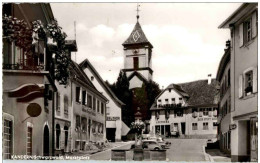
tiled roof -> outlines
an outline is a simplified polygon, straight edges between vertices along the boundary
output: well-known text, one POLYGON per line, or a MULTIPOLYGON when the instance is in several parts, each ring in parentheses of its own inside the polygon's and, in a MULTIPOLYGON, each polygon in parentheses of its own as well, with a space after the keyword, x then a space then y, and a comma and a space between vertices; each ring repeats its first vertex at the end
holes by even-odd
POLYGON ((192 106, 211 105, 216 105, 217 103, 217 99, 216 101, 217 95, 217 88, 216 90, 217 83, 216 79, 212 79, 211 84, 208 84, 208 80, 200 80, 186 83, 182 83, 178 84, 189 96, 189 97, 187 100, 187 102, 188 106, 192 106))
POLYGON ((151 45, 151 44, 146 37, 141 27, 141 26, 138 21, 137 22, 133 30, 128 38, 123 44, 124 45, 136 44, 141 43, 147 43, 151 45))

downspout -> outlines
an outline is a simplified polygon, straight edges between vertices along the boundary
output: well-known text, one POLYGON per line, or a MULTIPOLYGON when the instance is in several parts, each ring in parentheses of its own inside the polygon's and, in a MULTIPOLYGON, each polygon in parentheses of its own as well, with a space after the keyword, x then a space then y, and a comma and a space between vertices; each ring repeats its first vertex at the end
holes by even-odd
POLYGON ((54 100, 55 102, 54 98, 55 100, 55 94, 56 90, 55 93, 53 90, 52 97, 52 101, 53 99, 52 104, 52 156, 54 156, 54 144, 55 146, 54 141, 54 133, 55 133, 54 129, 55 121, 54 123, 55 115, 55 111, 54 106, 55 108, 54 100))

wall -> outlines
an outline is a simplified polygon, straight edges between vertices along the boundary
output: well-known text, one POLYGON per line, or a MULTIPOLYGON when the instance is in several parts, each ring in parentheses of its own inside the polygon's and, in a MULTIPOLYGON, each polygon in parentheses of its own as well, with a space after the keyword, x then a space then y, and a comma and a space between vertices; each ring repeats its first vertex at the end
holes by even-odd
MULTIPOLYGON (((175 104, 178 104, 180 102, 179 99, 180 98, 182 98, 182 96, 173 89, 172 88, 170 93, 168 89, 164 91, 163 94, 160 95, 157 99, 157 105, 162 104, 160 105, 168 104, 172 104, 172 98, 175 98, 175 104), (165 99, 168 99, 168 103, 166 103, 165 99), (161 101, 161 103, 158 102, 159 98, 161 101)), ((185 102, 183 98, 182 102, 183 100, 183 105, 185 105, 185 102)))
MULTIPOLYGON (((8 73, 4 73, 3 78, 3 113, 11 114, 14 118, 14 134, 13 132, 14 140, 14 145, 13 154, 20 155, 26 155, 27 126, 27 122, 29 122, 33 125, 32 148, 32 155, 43 155, 43 133, 45 124, 47 124, 49 128, 49 151, 51 156, 52 152, 52 111, 52 100, 48 100, 48 112, 45 111, 44 101, 44 97, 37 98, 28 102, 16 102, 16 98, 8 97, 8 93, 6 91, 17 88, 24 84, 32 83, 41 84, 46 84, 44 75, 32 75, 30 70, 30 73, 21 75, 20 73, 14 74, 8 73), (42 110, 41 113, 38 117, 34 117, 28 118, 29 116, 27 113, 27 106, 31 103, 36 103, 40 105, 42 110)), ((50 87, 51 91, 53 89, 50 87)))
MULTIPOLYGON (((105 116, 106 112, 104 108, 104 113, 102 116, 101 111, 97 113, 97 109, 94 111, 93 109, 83 105, 82 104, 81 102, 76 102, 76 88, 77 86, 81 86, 81 91, 84 90, 86 90, 87 94, 89 94, 93 97, 94 96, 100 101, 102 101, 105 105, 105 101, 100 99, 96 94, 86 88, 82 86, 78 83, 74 81, 72 83, 72 96, 73 102, 72 100, 73 114, 71 127, 72 135, 72 146, 74 150, 75 148, 75 142, 76 140, 81 141, 83 141, 87 143, 90 141, 95 142, 100 142, 105 141, 106 136, 105 123, 105 116), (83 131, 76 130, 76 115, 78 115, 81 117, 85 117, 87 120, 87 126, 86 132, 81 132, 83 131), (103 125, 103 134, 94 134, 92 133, 93 121, 102 123, 103 125), (88 135, 89 130, 88 129, 88 125, 90 119, 91 121, 90 135, 88 135)), ((101 109, 101 104, 100 107, 101 109)))
POLYGON ((112 126, 108 123, 115 123, 117 124, 116 129, 116 140, 121 140, 122 121, 122 114, 121 107, 117 105, 114 99, 113 100, 110 94, 106 91, 104 87, 97 78, 97 77, 88 67, 84 69, 85 74, 87 75, 90 80, 92 76, 93 78, 92 82, 98 91, 102 93, 108 100, 109 101, 106 106, 107 106, 106 109, 107 117, 119 117, 119 119, 115 121, 112 122, 108 121, 107 122, 108 124, 107 127, 112 126))
MULTIPOLYGON (((233 56, 234 60, 231 62, 234 62, 235 74, 234 78, 235 82, 234 88, 235 102, 235 111, 232 116, 235 116, 240 115, 252 112, 257 111, 257 99, 258 93, 254 94, 249 98, 245 98, 239 99, 239 75, 243 74, 243 72, 247 69, 251 67, 257 67, 258 63, 257 57, 258 55, 257 44, 258 46, 258 36, 257 36, 251 40, 249 44, 239 47, 239 40, 240 42, 239 35, 239 24, 243 22, 241 21, 236 24, 235 29, 234 37, 233 39, 234 43, 234 47, 232 55, 236 56, 233 56)), ((241 19, 244 20, 246 19, 241 19)))

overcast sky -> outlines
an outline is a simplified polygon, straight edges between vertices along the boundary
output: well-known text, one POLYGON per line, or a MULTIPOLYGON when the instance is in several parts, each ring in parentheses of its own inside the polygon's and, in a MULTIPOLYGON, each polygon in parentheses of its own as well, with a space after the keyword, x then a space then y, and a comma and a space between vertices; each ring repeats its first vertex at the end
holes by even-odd
MULTIPOLYGON (((229 29, 218 29, 219 25, 233 12, 242 4, 240 3, 140 3, 140 17, 139 21, 146 36, 154 47, 152 58, 153 79, 161 86, 167 87, 170 83, 176 83, 187 82, 202 79, 206 79, 208 74, 212 74, 215 78, 220 59, 224 53, 225 43, 230 37, 229 29)), ((111 83, 115 82, 118 76, 119 72, 123 67, 123 48, 122 44, 129 36, 136 22, 136 3, 52 3, 51 6, 54 14, 59 24, 67 34, 69 39, 74 39, 74 21, 76 21, 76 37, 78 49, 76 56, 76 62, 79 63, 88 58, 104 80, 108 80, 111 83)))

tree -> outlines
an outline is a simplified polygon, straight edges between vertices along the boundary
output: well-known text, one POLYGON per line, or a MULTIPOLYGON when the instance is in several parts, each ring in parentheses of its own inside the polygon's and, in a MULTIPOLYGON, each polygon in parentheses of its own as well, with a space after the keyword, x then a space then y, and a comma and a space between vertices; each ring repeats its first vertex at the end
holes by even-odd
POLYGON ((119 75, 117 79, 116 83, 112 84, 112 85, 107 82, 107 83, 113 92, 114 92, 118 99, 122 101, 122 102, 126 105, 122 107, 122 119, 125 124, 129 126, 132 124, 130 123, 134 121, 134 113, 132 109, 132 93, 129 89, 129 82, 125 73, 126 72, 120 71, 119 75))

